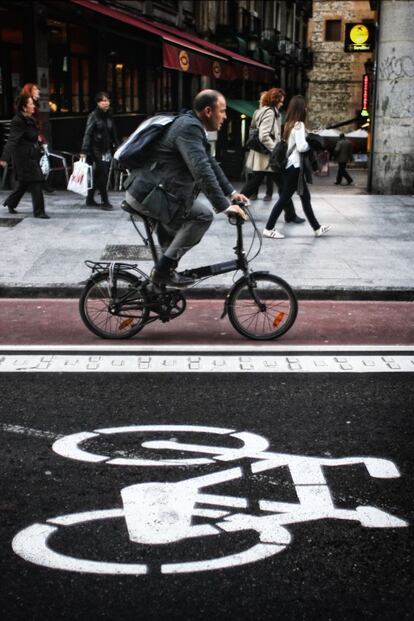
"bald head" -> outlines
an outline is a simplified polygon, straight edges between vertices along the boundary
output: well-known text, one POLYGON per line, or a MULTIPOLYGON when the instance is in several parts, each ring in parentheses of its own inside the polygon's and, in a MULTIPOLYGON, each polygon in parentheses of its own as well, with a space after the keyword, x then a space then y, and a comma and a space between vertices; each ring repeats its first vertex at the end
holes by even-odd
POLYGON ((212 89, 204 89, 198 93, 195 97, 193 101, 193 108, 196 113, 198 113, 208 106, 213 108, 217 102, 219 97, 222 96, 220 92, 212 89))
POLYGON ((195 96, 193 103, 193 110, 203 124, 207 131, 218 131, 226 118, 226 101, 223 95, 218 91, 211 89, 204 89, 195 96))

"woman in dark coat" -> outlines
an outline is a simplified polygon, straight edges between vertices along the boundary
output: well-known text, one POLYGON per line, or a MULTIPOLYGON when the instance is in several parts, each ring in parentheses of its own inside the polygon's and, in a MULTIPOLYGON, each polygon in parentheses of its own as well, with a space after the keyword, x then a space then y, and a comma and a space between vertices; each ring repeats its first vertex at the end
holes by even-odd
POLYGON ((93 187, 88 193, 86 200, 86 206, 99 206, 105 210, 111 210, 113 208, 109 201, 107 191, 107 183, 112 155, 118 144, 117 136, 110 108, 110 99, 106 92, 101 91, 96 95, 95 99, 97 106, 95 110, 89 114, 86 127, 81 150, 81 158, 87 157, 89 162, 93 164, 94 175, 93 176, 93 187), (95 191, 98 190, 101 196, 102 204, 98 205, 94 199, 95 191))
POLYGON ((46 219, 50 217, 45 213, 42 187, 44 179, 39 163, 41 155, 41 151, 38 140, 39 130, 33 118, 35 107, 32 97, 24 94, 18 96, 16 102, 16 114, 12 119, 9 138, 4 148, 0 161, 0 166, 5 166, 11 158, 15 176, 18 182, 14 191, 8 196, 3 204, 8 207, 10 213, 17 213, 16 208, 23 195, 27 191, 31 193, 34 217, 46 219))

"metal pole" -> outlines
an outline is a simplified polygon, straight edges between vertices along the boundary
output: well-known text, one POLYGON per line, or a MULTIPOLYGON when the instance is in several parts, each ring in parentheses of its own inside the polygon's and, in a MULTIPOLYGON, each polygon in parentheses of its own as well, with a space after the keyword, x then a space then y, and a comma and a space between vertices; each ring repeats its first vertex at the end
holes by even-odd
POLYGON ((378 66, 379 50, 380 28, 381 0, 378 0, 377 19, 376 38, 374 67, 373 74, 374 80, 373 99, 372 112, 373 110, 371 125, 371 147, 368 167, 367 188, 367 192, 370 193, 372 192, 373 161, 375 142, 375 124, 377 101, 377 86, 378 66))

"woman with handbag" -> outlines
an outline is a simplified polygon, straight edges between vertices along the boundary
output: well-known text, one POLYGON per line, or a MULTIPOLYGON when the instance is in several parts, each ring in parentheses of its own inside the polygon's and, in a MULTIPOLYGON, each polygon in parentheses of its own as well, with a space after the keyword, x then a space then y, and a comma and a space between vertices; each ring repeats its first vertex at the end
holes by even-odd
POLYGON ((12 118, 9 137, 4 147, 0 161, 0 165, 4 167, 11 158, 13 165, 14 173, 18 183, 14 191, 6 199, 2 205, 8 207, 9 213, 17 213, 16 208, 24 193, 28 191, 32 194, 33 214, 35 218, 49 219, 49 216, 45 213, 43 192, 42 188, 44 180, 43 174, 39 164, 41 153, 38 137, 39 131, 33 116, 35 109, 35 105, 32 97, 22 93, 16 99, 16 115, 12 118))
POLYGON ((317 238, 325 234, 331 229, 329 225, 320 225, 313 211, 307 182, 311 183, 311 163, 308 156, 313 154, 307 139, 307 132, 304 124, 306 117, 306 104, 303 96, 297 95, 291 99, 287 111, 283 134, 283 138, 287 145, 287 159, 283 181, 283 187, 278 200, 273 208, 263 233, 264 238, 281 239, 285 237, 275 227, 277 220, 285 206, 292 197, 295 191, 299 194, 305 215, 317 238))
POLYGON ((48 146, 48 142, 45 131, 45 124, 40 109, 40 87, 35 83, 26 83, 22 88, 20 94, 31 96, 35 105, 35 110, 33 114, 33 117, 38 128, 39 134, 38 139, 41 144, 42 154, 40 163, 44 177, 44 184, 43 189, 46 194, 53 194, 54 191, 50 184, 49 176, 50 170, 50 166, 48 146))
MULTIPOLYGON (((280 195, 282 178, 271 171, 269 167, 269 157, 276 143, 280 140, 281 130, 281 124, 280 109, 284 104, 285 93, 282 89, 274 88, 262 93, 259 101, 260 107, 254 112, 251 127, 256 138, 249 150, 245 168, 252 171, 246 183, 240 192, 250 198, 257 195, 259 188, 265 177, 270 177, 276 183, 280 195)), ((285 207, 285 222, 303 223, 304 219, 298 217, 292 201, 288 201, 285 207)), ((264 200, 271 200, 271 195, 268 188, 264 200)), ((245 145, 249 147, 249 140, 245 145)))

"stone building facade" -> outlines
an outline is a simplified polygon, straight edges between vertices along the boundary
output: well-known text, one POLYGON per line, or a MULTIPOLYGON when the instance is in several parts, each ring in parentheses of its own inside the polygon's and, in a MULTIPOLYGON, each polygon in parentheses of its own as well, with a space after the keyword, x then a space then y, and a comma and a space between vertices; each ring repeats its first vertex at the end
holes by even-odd
POLYGON ((372 149, 372 166, 369 189, 378 194, 414 194, 414 40, 413 35, 414 13, 414 0, 383 0, 380 4, 377 0, 379 12, 379 37, 377 53, 377 65, 376 102, 374 118, 372 149))
MULTIPOLYGON (((375 22, 376 12, 372 9, 369 0, 313 0, 313 15, 308 28, 308 43, 313 51, 313 68, 308 74, 309 83, 307 95, 308 103, 308 119, 310 127, 325 127, 355 118, 361 109, 362 87, 363 76, 366 71, 365 63, 373 64, 374 54, 370 52, 349 53, 344 51, 345 23, 368 22, 375 22)), ((343 126, 344 132, 357 128, 356 124, 343 126)))

